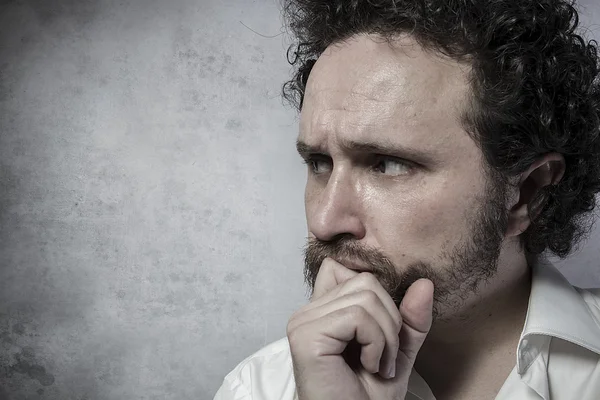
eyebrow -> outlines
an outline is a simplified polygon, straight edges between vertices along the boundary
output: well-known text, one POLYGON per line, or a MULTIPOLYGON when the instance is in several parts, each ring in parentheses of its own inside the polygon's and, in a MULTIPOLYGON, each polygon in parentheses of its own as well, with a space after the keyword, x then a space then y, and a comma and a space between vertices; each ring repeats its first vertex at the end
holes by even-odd
MULTIPOLYGON (((433 166, 437 164, 438 160, 429 153, 421 150, 386 142, 358 141, 344 139, 341 143, 341 148, 348 153, 374 153, 393 156, 422 164, 433 166)), ((311 154, 328 154, 325 150, 319 146, 313 146, 299 139, 296 142, 296 148, 301 157, 306 158, 311 154)))

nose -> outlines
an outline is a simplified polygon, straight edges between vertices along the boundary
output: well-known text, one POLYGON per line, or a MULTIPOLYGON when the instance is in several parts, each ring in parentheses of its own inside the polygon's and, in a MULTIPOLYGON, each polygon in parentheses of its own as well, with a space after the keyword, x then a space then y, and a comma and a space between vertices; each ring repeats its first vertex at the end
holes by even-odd
POLYGON ((307 193, 306 203, 307 219, 309 231, 317 238, 327 242, 341 235, 351 235, 358 240, 362 239, 366 233, 361 214, 361 202, 359 194, 359 186, 353 182, 348 171, 334 169, 326 185, 317 189, 312 189, 312 193, 307 193))

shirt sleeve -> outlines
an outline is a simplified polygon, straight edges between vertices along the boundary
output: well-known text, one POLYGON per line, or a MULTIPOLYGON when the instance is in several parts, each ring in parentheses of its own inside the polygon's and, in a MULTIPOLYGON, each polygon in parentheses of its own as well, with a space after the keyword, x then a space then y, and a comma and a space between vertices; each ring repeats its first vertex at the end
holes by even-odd
POLYGON ((218 390, 213 400, 253 400, 251 395, 248 389, 244 385, 240 379, 236 377, 232 378, 231 379, 228 375, 223 381, 222 385, 218 390))

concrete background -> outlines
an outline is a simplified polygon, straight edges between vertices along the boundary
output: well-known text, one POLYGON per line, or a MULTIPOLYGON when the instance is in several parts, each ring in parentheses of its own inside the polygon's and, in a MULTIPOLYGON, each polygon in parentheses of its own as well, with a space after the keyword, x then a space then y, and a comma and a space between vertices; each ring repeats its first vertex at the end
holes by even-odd
MULTIPOLYGON (((281 105, 280 88, 291 72, 285 58, 287 39, 282 33, 278 0, 120 0, 18 0, 0 2, 0 399, 211 399, 224 377, 238 362, 264 345, 285 335, 286 318, 306 301, 302 277, 301 249, 306 235, 303 202, 305 170, 293 148, 298 126, 294 111, 281 105)), ((572 282, 585 287, 600 285, 598 262, 599 229, 578 254, 559 264, 572 282)), ((600 7, 583 2, 583 22, 588 24, 600 18, 600 7)))

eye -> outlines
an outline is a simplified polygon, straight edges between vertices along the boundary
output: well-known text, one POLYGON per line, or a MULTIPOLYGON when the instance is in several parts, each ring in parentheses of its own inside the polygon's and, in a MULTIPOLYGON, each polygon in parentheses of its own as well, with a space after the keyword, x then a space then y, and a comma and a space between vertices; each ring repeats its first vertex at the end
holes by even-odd
POLYGON ((324 156, 312 155, 303 160, 303 163, 309 166, 310 172, 316 174, 320 174, 332 171, 331 170, 331 161, 324 156))
MULTIPOLYGON (((409 174, 413 168, 413 164, 398 158, 390 156, 375 156, 374 161, 369 162, 365 166, 385 175, 392 176, 399 176, 409 174)), ((309 172, 318 175, 332 172, 332 160, 327 156, 315 154, 303 159, 303 163, 309 166, 309 172)))
POLYGON ((375 169, 380 172, 384 174, 395 176, 408 174, 411 170, 412 166, 407 162, 397 158, 386 156, 381 156, 375 164, 375 169))

